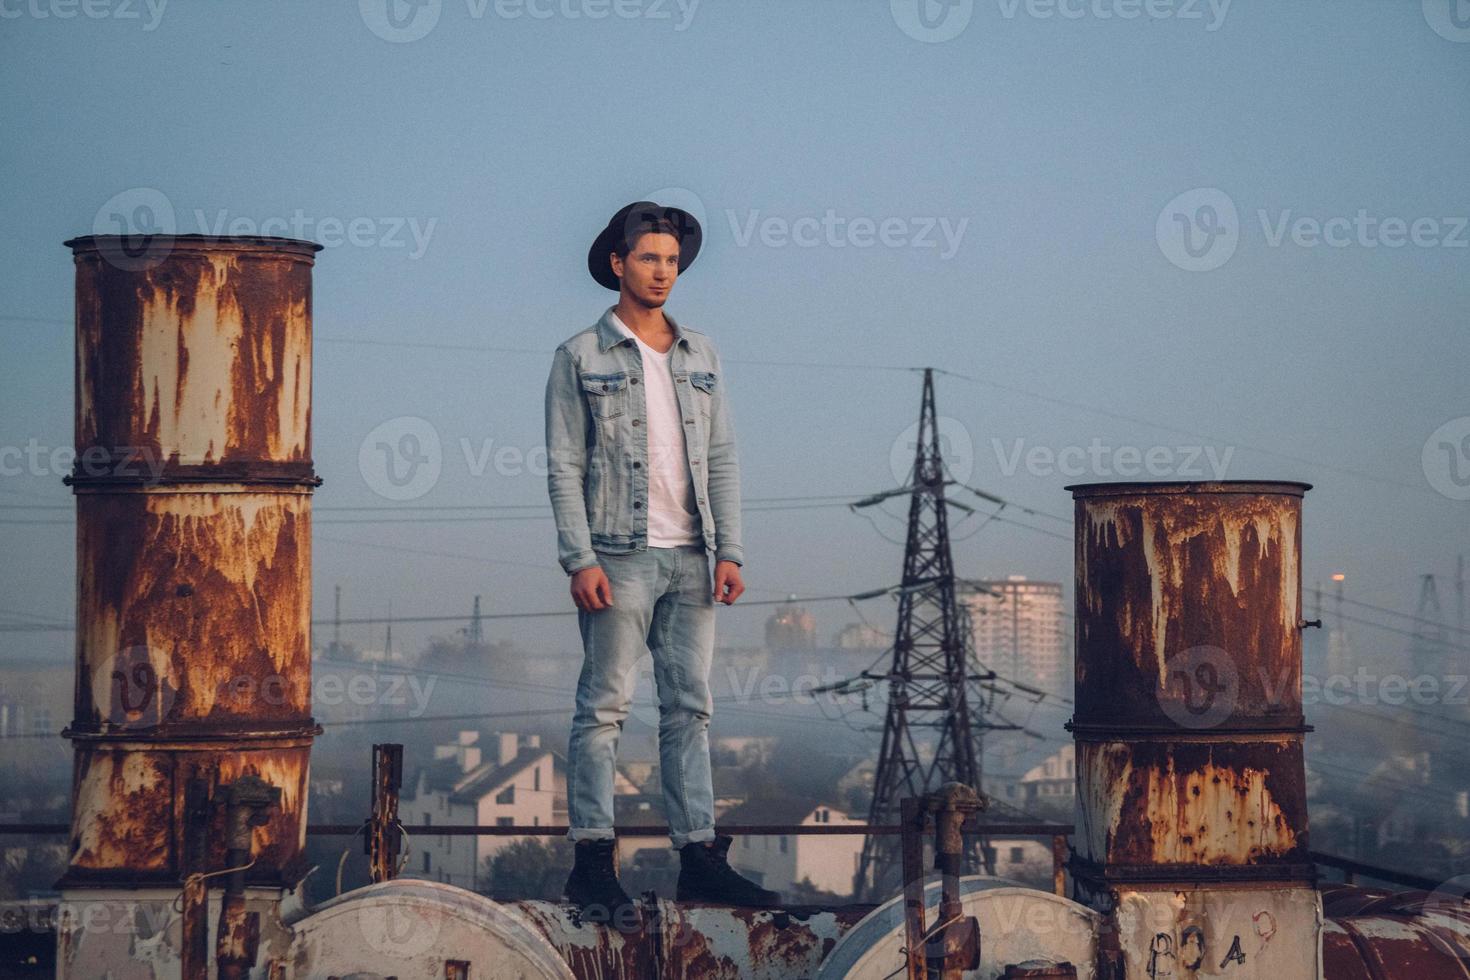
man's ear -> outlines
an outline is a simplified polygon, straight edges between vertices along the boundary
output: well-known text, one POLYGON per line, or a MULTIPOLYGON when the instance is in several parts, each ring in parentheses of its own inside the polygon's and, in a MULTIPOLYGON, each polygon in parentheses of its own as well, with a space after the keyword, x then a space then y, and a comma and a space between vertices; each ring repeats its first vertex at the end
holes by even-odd
POLYGON ((623 275, 624 261, 616 252, 609 252, 609 258, 611 267, 614 274, 618 279, 622 279, 623 275))

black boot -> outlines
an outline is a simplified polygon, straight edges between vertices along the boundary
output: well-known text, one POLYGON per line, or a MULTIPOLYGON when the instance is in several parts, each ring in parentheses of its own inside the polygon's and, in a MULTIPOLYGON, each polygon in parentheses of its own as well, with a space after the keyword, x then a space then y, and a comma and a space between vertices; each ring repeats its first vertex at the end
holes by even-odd
POLYGON ((638 925, 639 913, 637 906, 620 885, 614 865, 615 840, 611 839, 590 839, 576 842, 574 850, 574 865, 564 888, 565 899, 579 907, 583 919, 587 922, 608 924, 620 929, 634 928, 638 925))
POLYGON ((758 908, 776 908, 781 898, 777 892, 762 888, 739 874, 728 864, 726 855, 732 840, 730 836, 718 835, 713 842, 699 842, 688 844, 680 849, 681 865, 676 894, 679 901, 702 901, 758 908))

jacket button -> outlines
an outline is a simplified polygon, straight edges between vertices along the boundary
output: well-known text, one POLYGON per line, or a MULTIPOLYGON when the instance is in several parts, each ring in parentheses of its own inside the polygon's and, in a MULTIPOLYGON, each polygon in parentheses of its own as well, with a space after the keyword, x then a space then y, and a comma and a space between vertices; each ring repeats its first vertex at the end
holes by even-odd
POLYGON ((641 461, 634 461, 631 466, 635 469, 641 468, 641 461))
MULTIPOLYGON (((692 419, 686 419, 685 422, 686 425, 692 425, 694 424, 692 419)), ((636 425, 637 421, 635 420, 634 424, 636 425)))
POLYGON ((635 428, 641 424, 640 420, 636 418, 632 420, 632 424, 635 428))
POLYGON ((635 501, 633 504, 634 509, 640 509, 643 504, 639 501, 635 501))
POLYGON ((635 385, 639 383, 639 379, 636 377, 630 378, 630 383, 635 385))

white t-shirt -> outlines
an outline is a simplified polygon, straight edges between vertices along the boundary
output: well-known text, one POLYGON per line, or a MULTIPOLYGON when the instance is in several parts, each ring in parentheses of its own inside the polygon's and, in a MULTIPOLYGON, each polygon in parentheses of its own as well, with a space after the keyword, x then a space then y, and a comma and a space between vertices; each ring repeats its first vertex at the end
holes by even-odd
POLYGON ((670 547, 704 543, 685 446, 685 433, 670 367, 670 351, 660 353, 645 343, 613 313, 612 322, 620 331, 634 340, 641 353, 647 411, 646 428, 648 454, 648 546, 670 547))

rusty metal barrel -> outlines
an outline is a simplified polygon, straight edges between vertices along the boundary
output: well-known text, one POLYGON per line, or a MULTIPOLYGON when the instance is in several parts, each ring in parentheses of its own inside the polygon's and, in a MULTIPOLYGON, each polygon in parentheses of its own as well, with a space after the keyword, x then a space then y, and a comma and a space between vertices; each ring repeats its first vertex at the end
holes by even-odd
POLYGON ((311 458, 311 276, 317 244, 283 238, 180 236, 131 248, 129 240, 111 235, 70 239, 76 271, 75 467, 67 478, 76 502, 77 614, 75 716, 65 733, 74 745, 73 806, 68 868, 60 886, 175 884, 189 871, 223 867, 227 842, 221 788, 252 775, 280 789, 280 802, 255 832, 256 861, 246 874, 247 883, 291 887, 303 874, 309 751, 319 728, 312 717, 310 642, 311 493, 318 484, 311 458))
POLYGON ((1312 880, 1308 855, 1301 688, 1301 504, 1307 483, 1221 481, 1075 485, 1076 639, 1074 736, 1077 750, 1078 830, 1074 871, 1094 884, 1201 879, 1312 880))

